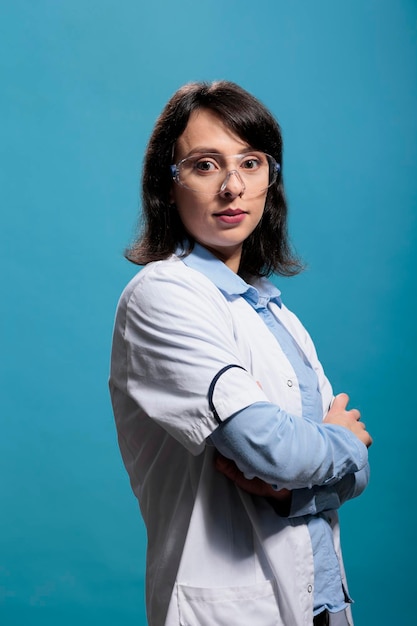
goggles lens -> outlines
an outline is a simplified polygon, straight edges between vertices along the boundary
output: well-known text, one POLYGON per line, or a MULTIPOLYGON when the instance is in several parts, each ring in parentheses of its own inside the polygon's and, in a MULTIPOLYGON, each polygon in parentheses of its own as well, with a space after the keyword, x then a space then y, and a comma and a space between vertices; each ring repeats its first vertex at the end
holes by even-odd
POLYGON ((253 151, 242 154, 227 156, 217 153, 200 153, 192 155, 171 166, 171 173, 176 183, 190 190, 200 193, 211 195, 220 194, 226 187, 229 179, 233 173, 239 180, 246 196, 259 194, 267 190, 277 179, 281 167, 272 156, 258 151, 253 151))

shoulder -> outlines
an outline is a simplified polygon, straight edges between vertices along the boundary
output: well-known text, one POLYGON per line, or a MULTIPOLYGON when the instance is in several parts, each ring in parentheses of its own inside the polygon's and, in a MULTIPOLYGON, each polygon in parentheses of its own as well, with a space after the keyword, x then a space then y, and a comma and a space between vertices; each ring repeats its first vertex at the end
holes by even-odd
POLYGON ((124 289, 119 301, 119 309, 139 308, 165 310, 174 307, 194 302, 205 306, 209 303, 214 306, 223 308, 227 306, 224 297, 212 281, 200 272, 184 264, 179 257, 173 255, 167 259, 149 263, 134 276, 124 289))

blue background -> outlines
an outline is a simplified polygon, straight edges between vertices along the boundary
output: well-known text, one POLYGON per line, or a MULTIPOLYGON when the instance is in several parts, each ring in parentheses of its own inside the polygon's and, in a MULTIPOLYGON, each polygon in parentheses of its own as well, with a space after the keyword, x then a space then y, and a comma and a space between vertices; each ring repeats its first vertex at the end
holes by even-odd
POLYGON ((228 0, 222 3, 94 0, 2 0, 0 12, 1 124, 1 404, 0 623, 6 626, 145 625, 143 596, 145 532, 118 453, 107 389, 108 364, 114 308, 122 288, 136 270, 121 255, 133 235, 139 206, 139 174, 145 145, 157 115, 171 94, 187 80, 225 78, 234 80, 263 100, 279 119, 285 136, 285 173, 293 242, 309 267, 300 277, 278 281, 287 304, 297 312, 315 339, 318 352, 336 391, 348 391, 376 440, 371 450, 372 478, 368 493, 342 510, 343 543, 357 626, 415 624, 415 575, 414 465, 416 441, 415 363, 416 325, 417 6, 415 1, 354 0, 344 1, 228 0))

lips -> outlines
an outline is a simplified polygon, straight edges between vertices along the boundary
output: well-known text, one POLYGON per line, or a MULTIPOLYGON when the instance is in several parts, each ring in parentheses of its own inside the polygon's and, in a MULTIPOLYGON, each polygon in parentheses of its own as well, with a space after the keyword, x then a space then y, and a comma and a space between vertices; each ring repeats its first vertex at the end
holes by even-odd
POLYGON ((234 209, 232 208, 228 208, 214 214, 214 217, 220 222, 226 225, 233 225, 241 223, 247 216, 247 212, 244 211, 238 208, 234 209))
POLYGON ((235 216, 243 214, 245 214, 245 212, 239 208, 235 209, 228 208, 223 211, 222 211, 215 213, 215 216, 235 216))

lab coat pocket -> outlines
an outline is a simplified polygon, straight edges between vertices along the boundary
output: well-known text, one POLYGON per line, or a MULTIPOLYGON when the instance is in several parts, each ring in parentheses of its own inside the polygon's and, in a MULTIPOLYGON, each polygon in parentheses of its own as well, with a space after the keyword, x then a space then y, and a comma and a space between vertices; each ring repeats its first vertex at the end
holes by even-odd
POLYGON ((202 626, 225 625, 254 626, 283 626, 272 582, 265 581, 254 585, 239 587, 200 588, 177 584, 180 626, 202 626))

